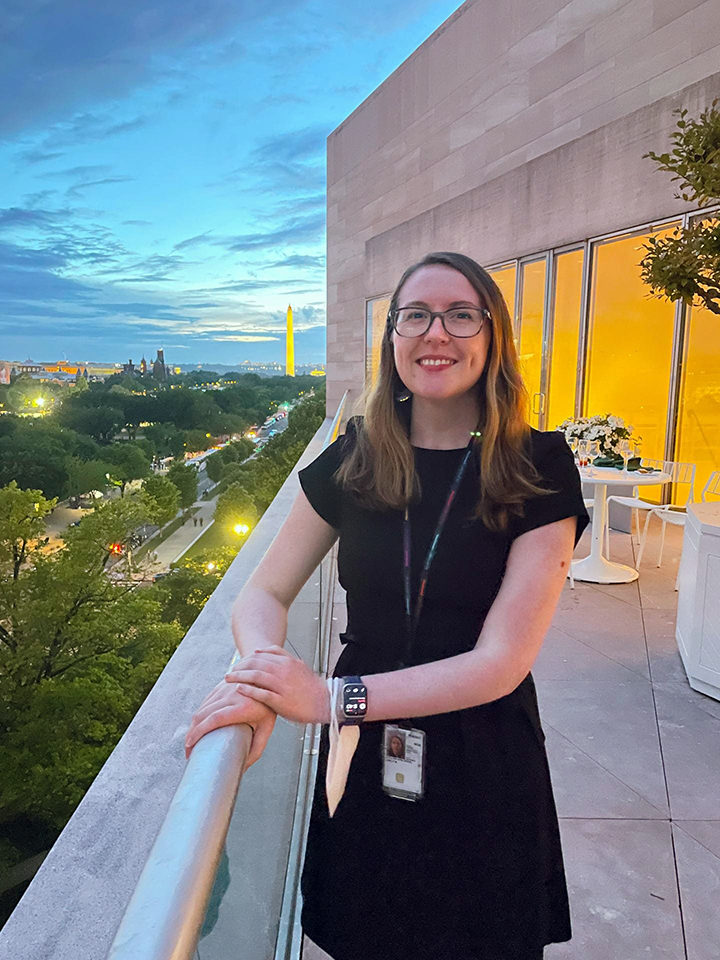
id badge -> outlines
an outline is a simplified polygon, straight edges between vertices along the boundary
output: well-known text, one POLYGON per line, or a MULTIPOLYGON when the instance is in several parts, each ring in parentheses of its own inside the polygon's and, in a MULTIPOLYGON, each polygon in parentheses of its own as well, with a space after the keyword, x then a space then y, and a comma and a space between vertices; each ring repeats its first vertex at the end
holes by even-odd
POLYGON ((385 723, 382 745, 383 771, 383 791, 390 796, 412 801, 422 799, 424 791, 425 747, 425 731, 418 729, 410 729, 385 723))

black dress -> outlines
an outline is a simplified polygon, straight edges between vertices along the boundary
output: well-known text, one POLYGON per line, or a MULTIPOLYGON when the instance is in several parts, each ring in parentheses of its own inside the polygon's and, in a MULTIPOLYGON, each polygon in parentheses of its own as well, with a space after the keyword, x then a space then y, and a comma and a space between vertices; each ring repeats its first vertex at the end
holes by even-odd
MULTIPOLYGON (((425 797, 416 803, 386 796, 381 787, 381 738, 384 721, 364 724, 343 795, 333 818, 328 815, 325 786, 329 728, 323 727, 318 772, 301 886, 303 897, 302 925, 307 936, 337 960, 536 960, 545 944, 570 940, 571 926, 558 824, 533 678, 530 673, 512 693, 495 701, 460 711, 413 719, 413 725, 426 731, 425 797)), ((471 459, 439 544, 417 632, 413 663, 425 663, 466 652, 474 648, 484 620, 500 586, 512 540, 523 532, 570 516, 577 516, 576 543, 589 520, 573 455, 561 433, 531 431, 532 460, 554 494, 527 501, 524 518, 513 520, 507 534, 494 533, 471 515, 477 491, 477 461, 471 459)), ((348 623, 334 676, 371 674, 393 670, 404 645, 402 582, 402 512, 367 511, 332 479, 363 421, 353 417, 345 434, 298 474, 302 487, 316 512, 339 531, 338 575, 347 596, 348 623)), ((411 508, 413 598, 436 521, 463 451, 414 448, 423 498, 411 508)))

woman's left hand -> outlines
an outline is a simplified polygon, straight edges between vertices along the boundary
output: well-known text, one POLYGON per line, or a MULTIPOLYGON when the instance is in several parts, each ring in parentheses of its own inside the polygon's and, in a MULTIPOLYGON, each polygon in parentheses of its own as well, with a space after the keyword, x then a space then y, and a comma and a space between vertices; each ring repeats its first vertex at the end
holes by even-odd
POLYGON ((330 719, 330 697, 326 681, 281 646, 274 645, 257 651, 237 662, 225 677, 226 681, 236 684, 239 692, 266 705, 277 714, 289 720, 301 723, 327 723, 330 719))

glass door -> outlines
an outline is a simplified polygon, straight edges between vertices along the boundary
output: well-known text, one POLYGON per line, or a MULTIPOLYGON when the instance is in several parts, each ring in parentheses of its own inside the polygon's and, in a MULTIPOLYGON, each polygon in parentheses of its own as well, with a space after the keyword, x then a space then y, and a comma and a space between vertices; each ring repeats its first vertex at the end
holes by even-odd
POLYGON ((583 274, 585 258, 583 247, 554 254, 553 260, 553 274, 554 278, 552 294, 551 320, 548 326, 546 391, 547 396, 544 429, 553 430, 566 419, 575 415, 579 362, 580 329, 582 312, 583 274))
POLYGON ((528 422, 537 429, 543 429, 546 411, 546 394, 544 388, 544 371, 543 367, 544 353, 547 282, 547 255, 544 258, 520 262, 517 319, 518 349, 522 375, 530 397, 530 408, 528 412, 528 422))
MULTIPOLYGON (((643 244, 651 232, 639 232, 598 242, 594 247, 588 335, 587 340, 583 413, 587 416, 611 414, 623 418, 625 423, 634 427, 633 436, 641 439, 641 455, 653 459, 665 459, 667 415, 670 391, 675 321, 675 304, 649 296, 649 289, 642 280, 639 264, 645 252, 643 244)), ((643 499, 662 503, 663 490, 659 487, 643 487, 643 499)), ((663 224, 652 232, 660 236, 667 234, 677 223, 663 224)))
MULTIPOLYGON (((686 309, 686 316, 675 451, 673 459, 682 462, 691 462, 696 464, 695 499, 699 501, 703 488, 712 472, 720 469, 720 317, 699 303, 686 309)), ((673 503, 683 506, 687 498, 688 486, 682 485, 673 490, 673 503)), ((706 218, 716 224, 717 218, 706 218)))

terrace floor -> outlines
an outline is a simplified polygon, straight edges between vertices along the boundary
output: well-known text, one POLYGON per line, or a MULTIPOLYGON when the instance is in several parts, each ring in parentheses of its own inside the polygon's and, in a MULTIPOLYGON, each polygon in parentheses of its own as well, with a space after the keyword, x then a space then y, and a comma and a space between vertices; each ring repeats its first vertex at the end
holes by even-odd
MULTIPOLYGON (((561 830, 572 913, 573 940, 545 948, 545 960, 718 960, 720 949, 720 702, 690 689, 675 642, 676 593, 674 589, 684 530, 668 525, 662 568, 657 568, 660 522, 653 522, 637 582, 625 585, 567 584, 533 672, 536 683, 561 830)), ((611 531, 611 559, 633 565, 637 547, 628 534, 611 531)), ((324 960, 328 956, 307 940, 303 960, 324 960)), ((588 529, 575 552, 578 558, 590 552, 588 529)), ((343 606, 335 604, 340 630, 345 621, 343 606)))

